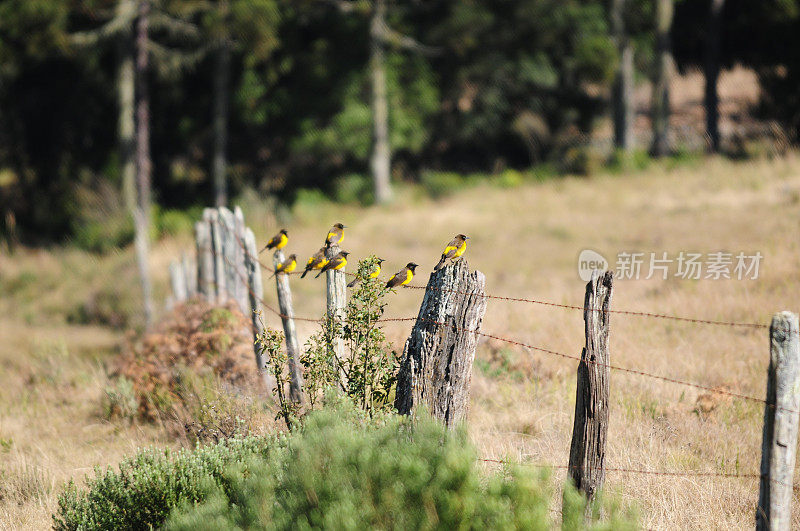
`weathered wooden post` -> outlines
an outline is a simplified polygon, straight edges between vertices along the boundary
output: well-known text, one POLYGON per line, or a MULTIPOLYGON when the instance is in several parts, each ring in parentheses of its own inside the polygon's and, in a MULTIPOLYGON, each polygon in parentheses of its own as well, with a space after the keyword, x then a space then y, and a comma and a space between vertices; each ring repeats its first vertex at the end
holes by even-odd
POLYGON ((468 407, 471 374, 479 333, 487 302, 485 294, 485 275, 479 271, 470 272, 467 261, 462 259, 431 274, 417 320, 405 345, 398 377, 395 406, 400 414, 411 414, 419 405, 424 404, 433 416, 451 427, 466 418, 468 407))
POLYGON ((181 266, 186 285, 186 299, 194 297, 197 295, 197 290, 198 280, 197 269, 194 265, 186 252, 182 252, 181 266))
POLYGON ((212 250, 214 262, 214 280, 215 296, 213 302, 219 304, 223 303, 227 301, 227 295, 225 269, 223 237, 223 231, 221 227, 221 221, 219 213, 216 209, 205 209, 210 214, 208 215, 212 242, 212 250))
POLYGON ((238 305, 239 301, 238 294, 238 288, 240 281, 237 276, 237 260, 239 252, 239 246, 236 240, 236 221, 233 212, 224 207, 218 207, 219 224, 221 231, 222 238, 223 266, 225 282, 225 296, 221 302, 226 302, 233 299, 238 305))
POLYGON ((251 229, 246 228, 244 237, 245 249, 245 265, 247 272, 249 305, 250 309, 249 316, 252 321, 253 329, 254 349, 257 367, 261 372, 265 369, 265 362, 260 349, 255 341, 264 331, 263 323, 261 319, 263 315, 263 305, 262 301, 263 291, 263 285, 260 265, 258 261, 257 249, 254 235, 251 229))
POLYGON ((234 229, 231 236, 235 250, 232 257, 233 263, 233 274, 235 278, 235 289, 233 295, 240 309, 244 315, 247 315, 250 309, 248 290, 247 272, 245 260, 245 226, 243 213, 240 207, 236 205, 233 214, 234 229))
MULTIPOLYGON (((345 317, 346 297, 346 281, 345 268, 338 270, 326 270, 327 311, 327 317, 333 329, 337 329, 342 326, 345 317)), ((345 345, 344 340, 338 332, 332 339, 330 347, 333 351, 334 356, 339 362, 344 359, 345 351, 345 345)), ((326 251, 326 258, 329 260, 336 256, 340 251, 338 244, 331 244, 326 251)), ((340 367, 340 377, 342 385, 344 384, 344 375, 340 367)))
POLYGON ((169 266, 170 284, 172 292, 172 302, 175 303, 185 302, 187 298, 187 283, 182 264, 176 261, 172 261, 169 266))
MULTIPOLYGON (((605 472, 605 452, 609 415, 609 310, 612 294, 613 273, 594 270, 586 288, 584 310, 585 332, 585 342, 578 368, 576 399, 574 423, 569 460, 569 474, 576 488, 584 493, 588 501, 592 500, 603 484, 605 472)), ((590 504, 587 504, 587 514, 591 509, 590 504)))
POLYGON ((203 220, 195 224, 196 257, 197 263, 197 289, 199 294, 209 302, 214 302, 216 290, 214 284, 214 267, 213 246, 211 233, 210 218, 207 214, 209 210, 204 211, 203 220))
MULTIPOLYGON (((295 325, 292 298, 288 274, 278 272, 275 276, 279 307, 285 336, 288 360, 290 395, 295 404, 302 402, 302 376, 299 363, 299 344, 295 325)), ((277 266, 285 260, 282 250, 276 250, 273 256, 273 266, 277 271, 277 266)))
POLYGON ((800 408, 800 340, 797 314, 785 311, 774 315, 770 329, 770 362, 768 370, 767 389, 763 431, 760 489, 756 518, 756 530, 787 530, 791 528, 791 511, 793 471, 795 466, 798 429, 798 412, 800 408))

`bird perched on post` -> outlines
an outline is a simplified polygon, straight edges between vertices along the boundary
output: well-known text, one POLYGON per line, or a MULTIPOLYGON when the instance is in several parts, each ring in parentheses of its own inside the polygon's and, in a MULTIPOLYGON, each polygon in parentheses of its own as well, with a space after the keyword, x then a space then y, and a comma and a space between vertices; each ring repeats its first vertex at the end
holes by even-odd
POLYGON ((435 266, 434 271, 437 271, 443 267, 446 260, 450 259, 453 261, 463 255, 466 249, 466 240, 470 238, 463 234, 457 234, 446 246, 441 256, 439 263, 435 266))
POLYGON ((303 279, 310 270, 316 270, 320 269, 326 265, 328 261, 325 255, 326 247, 322 247, 313 255, 309 258, 305 267, 305 270, 301 276, 303 279))
POLYGON ((406 266, 391 277, 386 284, 386 288, 393 288, 399 285, 407 285, 412 279, 414 275, 416 267, 419 265, 410 261, 406 266))
POLYGON ((333 257, 321 268, 319 272, 315 277, 316 278, 320 276, 323 273, 329 270, 339 270, 345 267, 347 263, 347 257, 350 252, 342 251, 333 257))
POLYGON ((278 234, 272 237, 267 244, 262 250, 261 252, 267 249, 274 249, 279 250, 286 246, 288 242, 288 234, 286 229, 281 229, 278 234))
POLYGON ((290 254, 284 261, 280 263, 276 266, 275 271, 269 278, 276 275, 278 273, 285 273, 287 274, 292 272, 295 270, 297 263, 296 258, 296 254, 290 254))
POLYGON ((346 226, 341 223, 336 223, 330 228, 328 233, 326 237, 325 244, 326 248, 331 245, 336 244, 340 245, 344 238, 344 234, 343 230, 346 226))
MULTIPOLYGON (((374 265, 373 269, 369 272, 368 277, 369 278, 373 279, 380 275, 381 271, 381 265, 385 260, 379 258, 374 265)), ((358 275, 354 280, 347 285, 347 287, 354 287, 361 279, 358 275)))

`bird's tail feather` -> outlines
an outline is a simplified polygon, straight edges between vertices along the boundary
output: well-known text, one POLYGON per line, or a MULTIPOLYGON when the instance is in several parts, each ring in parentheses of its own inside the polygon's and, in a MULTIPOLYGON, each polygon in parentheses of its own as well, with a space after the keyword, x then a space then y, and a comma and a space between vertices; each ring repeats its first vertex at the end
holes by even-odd
POLYGON ((434 271, 438 271, 439 270, 443 267, 446 260, 446 256, 444 255, 443 254, 440 260, 436 266, 434 267, 434 271))
POLYGON ((301 278, 303 278, 307 275, 306 274, 311 270, 307 269, 302 273, 301 278))
POLYGON ((346 287, 353 287, 358 282, 358 278, 355 279, 346 285, 348 286, 346 287))

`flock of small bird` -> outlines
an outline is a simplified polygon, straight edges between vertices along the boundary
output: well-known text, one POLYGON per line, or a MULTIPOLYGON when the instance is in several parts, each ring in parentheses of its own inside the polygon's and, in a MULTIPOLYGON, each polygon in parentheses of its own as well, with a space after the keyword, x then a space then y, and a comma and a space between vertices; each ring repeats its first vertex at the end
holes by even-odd
MULTIPOLYGON (((302 279, 311 271, 318 271, 316 278, 326 271, 331 270, 340 270, 347 265, 347 258, 350 253, 346 251, 340 251, 330 259, 326 258, 326 251, 333 245, 340 245, 344 238, 344 230, 346 226, 341 223, 336 223, 329 230, 322 247, 307 260, 305 269, 301 276, 302 279)), ((435 272, 444 267, 447 260, 454 261, 462 256, 466 249, 466 240, 470 238, 463 234, 458 234, 447 244, 438 263, 434 268, 435 272)), ((391 288, 407 285, 412 279, 419 264, 410 261, 406 266, 390 277, 386 284, 386 288, 391 288)), ((288 233, 286 229, 282 229, 279 233, 272 237, 262 251, 269 249, 281 250, 288 244, 288 233)), ((274 275, 280 273, 288 274, 293 272, 297 266, 297 254, 290 254, 284 261, 277 265, 274 275)), ((386 261, 379 258, 372 271, 368 275, 369 279, 380 276, 382 263, 386 261)), ((347 287, 353 287, 360 280, 357 276, 347 287)))

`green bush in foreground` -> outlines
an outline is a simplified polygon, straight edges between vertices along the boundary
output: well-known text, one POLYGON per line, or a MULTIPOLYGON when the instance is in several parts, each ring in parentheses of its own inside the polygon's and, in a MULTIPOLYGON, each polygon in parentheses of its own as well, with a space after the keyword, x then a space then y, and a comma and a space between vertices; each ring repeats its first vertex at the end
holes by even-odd
POLYGON ((274 448, 283 444, 284 438, 274 436, 227 440, 216 445, 199 448, 194 451, 146 450, 120 463, 119 471, 95 469, 95 478, 88 480, 88 490, 81 490, 71 481, 59 497, 57 513, 53 517, 55 530, 128 529, 145 529, 161 526, 174 508, 185 502, 200 502, 210 488, 227 488, 224 473, 232 463, 249 460, 256 456, 267 457, 274 448))
MULTIPOLYGON (((372 419, 352 406, 341 405, 311 413, 293 434, 284 438, 238 440, 169 457, 165 452, 146 452, 122 465, 120 473, 107 472, 90 483, 88 492, 80 492, 72 484, 60 498, 56 529, 136 528, 163 527, 174 530, 323 528, 330 529, 449 529, 453 528, 550 529, 559 524, 549 509, 554 497, 553 485, 545 472, 522 466, 491 474, 482 472, 464 432, 449 432, 430 419, 414 420, 384 414, 372 419)), ((615 506, 605 505, 589 526, 584 522, 581 498, 568 490, 563 529, 626 529, 635 525, 615 506)))

